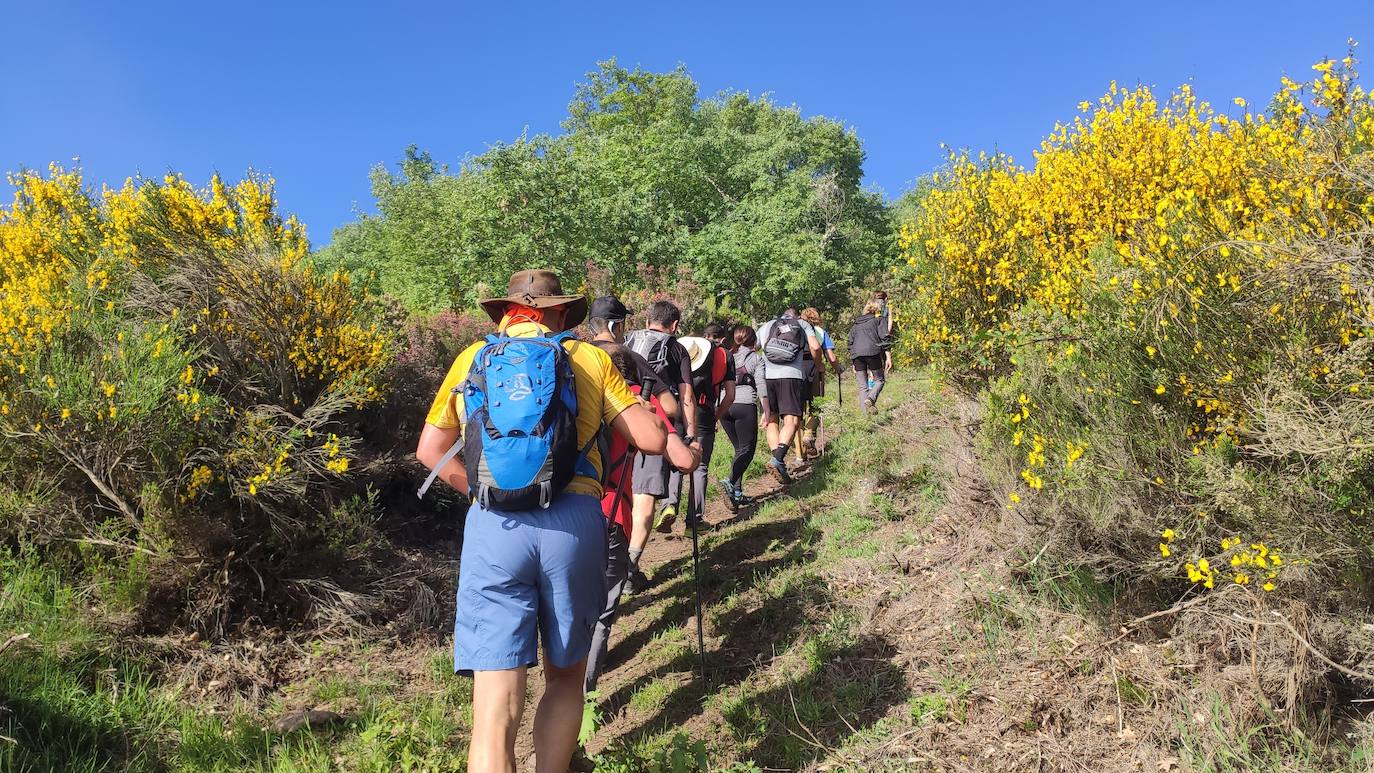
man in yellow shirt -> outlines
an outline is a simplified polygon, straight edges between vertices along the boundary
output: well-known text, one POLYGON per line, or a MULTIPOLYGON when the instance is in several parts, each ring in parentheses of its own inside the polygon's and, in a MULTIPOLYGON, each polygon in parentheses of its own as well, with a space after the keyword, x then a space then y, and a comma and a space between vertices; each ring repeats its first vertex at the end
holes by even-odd
MULTIPOLYGON (((473 726, 468 771, 515 771, 514 744, 521 721, 528 667, 538 662, 537 639, 543 638, 545 690, 533 721, 537 771, 565 771, 575 747, 583 711, 583 680, 592 631, 604 603, 603 576, 606 564, 606 529, 600 506, 602 463, 594 438, 605 423, 643 453, 662 454, 667 434, 659 419, 639 403, 603 350, 574 339, 564 344, 575 380, 577 448, 587 448, 579 473, 541 509, 502 512, 473 501, 467 513, 460 564, 454 643, 455 671, 473 674, 473 726)), ((513 274, 507 296, 479 302, 507 336, 532 337, 573 329, 586 315, 585 297, 565 295, 554 272, 537 270, 513 274)), ((444 462, 445 453, 461 438, 464 413, 462 386, 484 342, 475 343, 457 357, 429 412, 415 455, 456 491, 470 492, 467 469, 457 457, 444 462)))

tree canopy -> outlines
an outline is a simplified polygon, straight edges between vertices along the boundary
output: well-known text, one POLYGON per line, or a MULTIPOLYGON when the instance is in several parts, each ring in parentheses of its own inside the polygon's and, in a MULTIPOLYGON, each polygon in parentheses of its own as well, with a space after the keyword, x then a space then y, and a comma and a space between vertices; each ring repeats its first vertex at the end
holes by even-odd
POLYGON ((734 91, 703 99, 685 68, 659 73, 622 68, 614 60, 602 63, 576 90, 560 135, 524 136, 469 158, 453 172, 416 147, 408 148, 397 172, 378 165, 370 175, 379 213, 342 226, 316 260, 374 277, 378 287, 415 311, 436 311, 454 304, 467 305, 485 287, 501 287, 511 271, 538 265, 558 269, 567 286, 576 286, 592 270, 611 275, 616 290, 639 288, 647 268, 688 269, 712 306, 763 316, 790 302, 828 307, 843 302, 851 286, 886 266, 895 247, 883 203, 877 194, 860 190, 864 153, 855 132, 828 118, 802 116, 799 110, 734 91))

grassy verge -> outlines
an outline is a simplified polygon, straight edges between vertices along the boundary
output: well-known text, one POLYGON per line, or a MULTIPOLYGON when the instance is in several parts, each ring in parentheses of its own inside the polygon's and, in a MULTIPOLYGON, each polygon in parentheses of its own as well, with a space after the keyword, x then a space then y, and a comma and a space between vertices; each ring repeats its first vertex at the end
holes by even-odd
POLYGON ((136 652, 112 632, 108 611, 92 608, 92 590, 82 591, 67 583, 55 568, 24 556, 0 555, 0 639, 20 630, 29 636, 11 645, 0 661, 0 770, 21 771, 297 770, 301 771, 427 769, 454 769, 464 764, 458 741, 468 718, 468 683, 451 678, 446 661, 435 658, 428 673, 414 675, 443 685, 426 696, 397 698, 397 676, 316 676, 290 686, 258 710, 218 711, 202 696, 174 684, 164 666, 144 652, 136 652), (276 715, 299 706, 334 706, 345 710, 346 721, 324 733, 277 734, 266 729, 276 715))

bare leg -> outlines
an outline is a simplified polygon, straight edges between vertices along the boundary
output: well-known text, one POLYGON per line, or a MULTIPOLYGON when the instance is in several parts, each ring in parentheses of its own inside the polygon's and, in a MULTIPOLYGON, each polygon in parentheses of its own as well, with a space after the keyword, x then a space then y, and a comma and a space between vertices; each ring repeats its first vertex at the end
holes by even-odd
POLYGON ((522 717, 528 668, 523 667, 497 671, 476 671, 474 675, 473 696, 473 724, 468 763, 468 773, 514 773, 516 766, 514 751, 516 736, 522 717))
POLYGON ((565 773, 575 749, 583 715, 584 703, 583 683, 586 669, 586 658, 564 669, 546 663, 544 667, 545 689, 536 712, 533 729, 536 755, 536 773, 565 773))
MULTIPOLYGON (((798 427, 800 417, 792 415, 784 415, 782 419, 780 430, 778 432, 777 443, 773 446, 782 445, 790 445, 798 427)), ((772 438, 770 438, 770 445, 772 442, 772 438)), ((773 425, 769 425, 771 430, 773 425)))
POLYGON ((634 494, 633 498, 632 511, 632 533, 630 537, 629 546, 631 550, 643 550, 647 544, 652 528, 656 498, 648 494, 634 494))

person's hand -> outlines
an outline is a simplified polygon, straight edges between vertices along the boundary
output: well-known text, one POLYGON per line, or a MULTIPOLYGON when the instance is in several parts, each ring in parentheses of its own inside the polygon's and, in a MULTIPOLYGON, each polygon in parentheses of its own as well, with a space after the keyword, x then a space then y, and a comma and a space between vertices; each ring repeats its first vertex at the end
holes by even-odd
POLYGON ((759 425, 760 428, 765 428, 771 421, 771 415, 769 411, 765 411, 761 413, 759 425))

